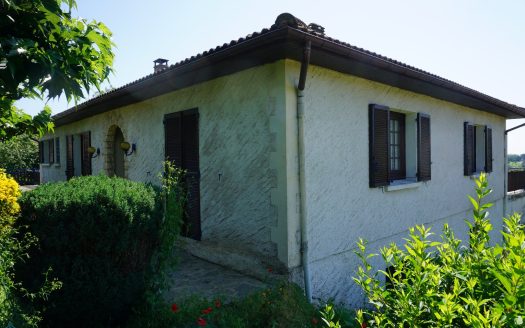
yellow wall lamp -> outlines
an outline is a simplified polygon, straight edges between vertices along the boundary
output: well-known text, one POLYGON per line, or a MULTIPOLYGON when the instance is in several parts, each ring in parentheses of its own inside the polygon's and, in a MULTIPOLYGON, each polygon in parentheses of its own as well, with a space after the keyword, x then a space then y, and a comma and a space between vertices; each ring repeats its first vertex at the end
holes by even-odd
POLYGON ((100 149, 91 146, 87 148, 87 150, 88 154, 92 157, 90 158, 95 158, 100 155, 100 149))
POLYGON ((124 152, 126 156, 130 156, 132 154, 136 151, 136 145, 135 143, 131 144, 128 142, 122 142, 121 144, 120 142, 120 147, 124 152))

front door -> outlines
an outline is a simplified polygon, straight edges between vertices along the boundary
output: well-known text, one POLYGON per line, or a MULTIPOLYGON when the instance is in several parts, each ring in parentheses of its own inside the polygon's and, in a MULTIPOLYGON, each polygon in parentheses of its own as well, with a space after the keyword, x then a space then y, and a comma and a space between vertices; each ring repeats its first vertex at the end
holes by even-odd
POLYGON ((199 118, 197 109, 183 111, 166 115, 164 120, 165 128, 165 154, 166 160, 170 160, 178 167, 186 171, 185 182, 185 186, 187 193, 187 201, 182 230, 183 235, 197 240, 201 240, 200 203, 200 181, 199 158, 198 119, 199 118))

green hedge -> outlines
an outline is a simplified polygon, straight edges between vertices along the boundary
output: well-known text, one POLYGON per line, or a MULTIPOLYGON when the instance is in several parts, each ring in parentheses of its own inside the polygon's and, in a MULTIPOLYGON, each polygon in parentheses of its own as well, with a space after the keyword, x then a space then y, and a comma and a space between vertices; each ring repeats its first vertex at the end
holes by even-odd
POLYGON ((28 226, 29 232, 37 236, 40 242, 40 249, 33 252, 29 260, 19 267, 18 273, 26 283, 35 287, 42 283, 33 272, 42 272, 52 266, 54 276, 64 283, 62 289, 52 295, 43 312, 44 318, 43 326, 54 327, 101 327, 123 325, 130 313, 132 306, 141 299, 145 291, 151 255, 158 244, 159 225, 162 219, 162 208, 158 190, 151 186, 123 179, 100 176, 74 178, 68 182, 45 184, 21 197, 22 223, 28 226))

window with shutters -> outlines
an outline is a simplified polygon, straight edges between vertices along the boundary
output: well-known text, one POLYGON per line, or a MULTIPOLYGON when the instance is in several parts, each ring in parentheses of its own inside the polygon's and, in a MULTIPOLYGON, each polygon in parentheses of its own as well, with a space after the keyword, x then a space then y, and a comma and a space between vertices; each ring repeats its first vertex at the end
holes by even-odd
POLYGON ((43 164, 50 164, 54 163, 54 155, 55 151, 54 146, 54 139, 47 139, 49 140, 44 140, 39 142, 39 153, 40 163, 43 164))
POLYGON ((369 157, 370 165, 369 170, 370 188, 408 184, 420 181, 427 181, 431 179, 430 140, 430 116, 426 114, 394 109, 382 105, 370 104, 369 109, 369 157))
POLYGON ((469 176, 477 174, 481 172, 492 172, 492 164, 493 160, 492 153, 492 129, 485 125, 479 125, 471 124, 468 122, 464 122, 464 175, 469 176))

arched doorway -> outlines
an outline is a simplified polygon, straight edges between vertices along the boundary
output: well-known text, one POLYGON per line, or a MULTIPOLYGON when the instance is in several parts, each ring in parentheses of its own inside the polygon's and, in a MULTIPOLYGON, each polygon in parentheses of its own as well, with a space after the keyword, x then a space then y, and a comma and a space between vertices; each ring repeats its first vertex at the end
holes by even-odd
POLYGON ((122 131, 118 126, 114 125, 109 128, 109 129, 106 141, 106 151, 107 157, 105 163, 106 172, 108 176, 116 176, 126 178, 125 161, 125 155, 124 151, 120 148, 120 144, 125 141, 122 131))

